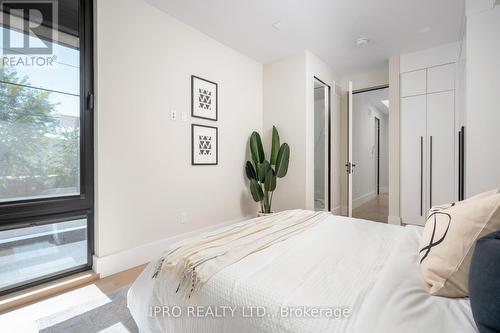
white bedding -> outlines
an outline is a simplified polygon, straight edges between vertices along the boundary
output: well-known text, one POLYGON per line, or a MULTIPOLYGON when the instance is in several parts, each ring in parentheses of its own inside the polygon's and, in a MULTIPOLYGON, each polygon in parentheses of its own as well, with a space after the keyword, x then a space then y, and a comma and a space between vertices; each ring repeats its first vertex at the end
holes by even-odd
POLYGON ((132 315, 142 332, 201 332, 205 333, 236 332, 426 332, 476 332, 468 299, 449 299, 427 295, 418 266, 418 250, 421 228, 394 226, 331 215, 332 216, 310 229, 283 242, 251 255, 221 271, 212 277, 192 299, 184 302, 175 292, 176 286, 165 271, 158 279, 151 279, 155 265, 150 264, 131 287, 128 296, 128 305, 132 315), (282 316, 279 311, 290 312, 290 307, 298 307, 303 310, 323 312, 313 318, 282 316), (194 305, 211 306, 200 309, 204 318, 194 317, 187 307, 194 305), (163 306, 170 314, 151 316, 153 306, 163 306), (348 318, 328 317, 333 309, 340 311, 347 309, 348 318), (265 311, 265 317, 256 316, 257 306, 259 311, 265 311), (181 317, 172 317, 174 310, 181 311, 181 317), (227 311, 225 317, 217 317, 223 314, 223 308, 227 311), (252 308, 255 316, 249 316, 252 308), (233 317, 229 308, 234 310, 233 317))

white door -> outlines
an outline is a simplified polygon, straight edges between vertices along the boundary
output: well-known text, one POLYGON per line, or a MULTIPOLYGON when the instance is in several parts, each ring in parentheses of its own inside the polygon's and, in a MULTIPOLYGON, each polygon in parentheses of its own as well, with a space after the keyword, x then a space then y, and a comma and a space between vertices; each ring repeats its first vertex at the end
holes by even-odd
POLYGON ((424 225, 427 208, 426 205, 426 106, 426 95, 418 95, 420 96, 406 97, 401 99, 401 150, 401 176, 400 180, 401 200, 401 216, 404 223, 424 225))
POLYGON ((429 198, 428 196, 429 207, 450 203, 456 200, 455 191, 455 171, 454 122, 454 91, 447 91, 427 95, 427 110, 428 160, 428 178, 429 198))
POLYGON ((347 184, 348 200, 348 216, 352 218, 352 203, 353 199, 352 188, 352 175, 355 164, 353 164, 353 139, 352 141, 353 135, 352 133, 353 129, 353 97, 352 99, 353 93, 353 85, 351 81, 349 81, 348 88, 348 146, 347 161, 345 165, 348 179, 347 184))

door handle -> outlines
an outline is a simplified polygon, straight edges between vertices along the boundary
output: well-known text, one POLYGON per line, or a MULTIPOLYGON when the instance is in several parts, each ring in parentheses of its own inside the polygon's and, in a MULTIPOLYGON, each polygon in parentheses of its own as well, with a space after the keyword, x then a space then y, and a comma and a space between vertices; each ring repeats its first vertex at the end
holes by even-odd
POLYGON ((458 200, 460 201, 464 200, 464 152, 465 146, 464 148, 465 142, 465 128, 466 127, 462 126, 460 131, 459 132, 459 166, 458 193, 458 200))
POLYGON ((429 199, 430 207, 428 208, 432 208, 432 186, 433 178, 432 180, 433 175, 433 171, 432 173, 433 167, 433 136, 430 136, 429 158, 429 199))
POLYGON ((353 173, 353 170, 356 165, 356 164, 349 162, 348 161, 345 165, 346 168, 346 172, 349 174, 353 173))
POLYGON ((423 216, 423 136, 421 136, 420 139, 420 216, 423 216))

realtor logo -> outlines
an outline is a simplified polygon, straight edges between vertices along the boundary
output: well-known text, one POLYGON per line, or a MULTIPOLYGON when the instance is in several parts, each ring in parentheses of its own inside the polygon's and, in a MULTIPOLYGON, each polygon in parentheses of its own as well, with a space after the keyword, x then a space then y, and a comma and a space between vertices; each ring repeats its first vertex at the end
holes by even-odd
POLYGON ((43 55, 52 54, 53 48, 53 42, 56 38, 55 34, 57 31, 57 0, 29 0, 25 1, 5 0, 0 0, 0 9, 2 13, 3 36, 2 41, 3 55, 43 55))

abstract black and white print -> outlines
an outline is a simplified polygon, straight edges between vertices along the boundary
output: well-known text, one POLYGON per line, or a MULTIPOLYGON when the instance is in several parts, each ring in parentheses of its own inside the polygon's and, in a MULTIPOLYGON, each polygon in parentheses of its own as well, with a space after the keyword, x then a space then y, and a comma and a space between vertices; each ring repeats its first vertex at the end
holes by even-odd
POLYGON ((199 154, 202 155, 211 155, 212 153, 212 137, 210 136, 205 135, 201 135, 198 137, 199 143, 199 154))
POLYGON ((200 109, 211 110, 212 105, 212 101, 211 98, 212 92, 211 91, 199 88, 198 90, 199 96, 198 100, 199 104, 200 109))
POLYGON ((217 120, 217 108, 218 102, 217 89, 217 84, 208 80, 196 76, 192 76, 191 79, 192 116, 194 117, 211 120, 217 120))
POLYGON ((218 141, 218 128, 204 125, 192 124, 192 165, 216 165, 218 162, 218 141))

